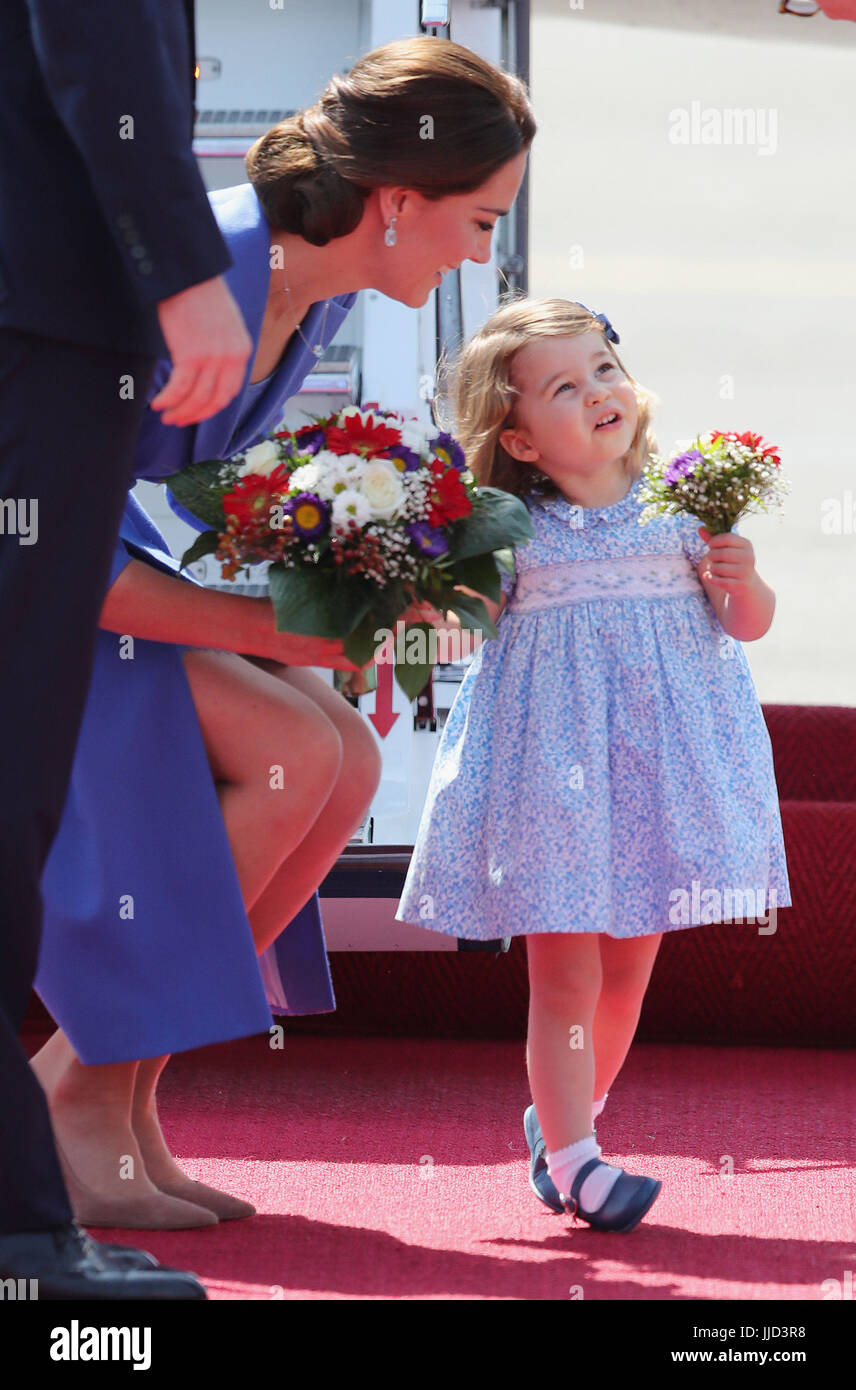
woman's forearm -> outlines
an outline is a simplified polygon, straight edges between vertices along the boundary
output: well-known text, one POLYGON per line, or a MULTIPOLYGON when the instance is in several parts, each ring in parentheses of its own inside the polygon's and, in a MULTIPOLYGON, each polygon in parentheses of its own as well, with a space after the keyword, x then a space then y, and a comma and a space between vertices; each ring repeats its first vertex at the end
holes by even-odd
POLYGON ((275 633, 271 604, 265 598, 254 598, 207 589, 167 574, 133 557, 109 590, 100 617, 100 626, 106 630, 143 639, 247 653, 260 656, 271 656, 275 648, 280 659, 284 659, 283 647, 288 641, 287 634, 275 633))

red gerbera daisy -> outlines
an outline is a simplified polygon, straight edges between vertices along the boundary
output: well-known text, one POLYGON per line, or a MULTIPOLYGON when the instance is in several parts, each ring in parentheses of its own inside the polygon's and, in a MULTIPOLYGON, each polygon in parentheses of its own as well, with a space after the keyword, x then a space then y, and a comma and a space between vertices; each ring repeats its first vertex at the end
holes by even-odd
POLYGON ((381 455, 401 441, 401 432, 370 415, 365 425, 360 416, 354 415, 346 417, 344 428, 329 426, 326 431, 326 448, 338 455, 352 453, 370 457, 381 455))
POLYGON ((756 433, 749 431, 739 434, 733 431, 729 432, 714 431, 711 436, 713 443, 720 437, 732 440, 752 450, 770 461, 776 466, 780 466, 780 460, 777 447, 765 442, 762 436, 756 433))
POLYGON ((434 475, 434 482, 429 494, 430 508, 428 515, 428 524, 434 527, 441 527, 449 522, 469 515, 473 508, 461 479, 460 471, 455 468, 447 468, 441 462, 434 460, 429 467, 434 475))
POLYGON ((223 496, 222 503, 225 516, 235 516, 241 526, 267 521, 270 514, 270 508, 288 488, 290 473, 284 465, 280 464, 268 475, 248 474, 239 479, 231 492, 223 496))

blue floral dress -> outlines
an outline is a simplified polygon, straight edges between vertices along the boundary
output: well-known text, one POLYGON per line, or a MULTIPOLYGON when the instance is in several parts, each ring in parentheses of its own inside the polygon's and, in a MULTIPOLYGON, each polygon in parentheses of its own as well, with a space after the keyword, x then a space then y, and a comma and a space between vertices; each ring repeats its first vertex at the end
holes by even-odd
POLYGON ((620 939, 708 922, 757 921, 759 933, 775 931, 775 909, 791 903, 770 741, 743 647, 724 632, 695 570, 706 548, 693 517, 659 517, 641 526, 640 481, 637 477, 623 501, 594 510, 532 493, 527 500, 535 536, 514 552, 516 576, 502 580, 510 599, 498 622, 498 636, 477 649, 446 719, 396 920, 481 941, 537 932, 601 932, 620 939))

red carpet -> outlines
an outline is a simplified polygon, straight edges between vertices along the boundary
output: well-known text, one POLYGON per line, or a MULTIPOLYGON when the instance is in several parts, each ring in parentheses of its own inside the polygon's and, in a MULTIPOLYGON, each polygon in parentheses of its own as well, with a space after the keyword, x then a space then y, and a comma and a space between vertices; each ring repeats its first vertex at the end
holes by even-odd
POLYGON ((287 1032, 283 1051, 271 1050, 265 1036, 181 1055, 168 1068, 161 1087, 163 1128, 186 1172, 256 1203, 258 1216, 196 1232, 93 1232, 100 1239, 120 1239, 151 1250, 162 1262, 198 1272, 214 1299, 375 1299, 564 1300, 572 1296, 598 1300, 822 1300, 823 1282, 856 1270, 856 1187, 853 1164, 856 1069, 849 1050, 636 1044, 598 1122, 598 1139, 608 1161, 663 1179, 663 1190, 641 1225, 629 1235, 599 1234, 546 1211, 531 1193, 521 1119, 528 1095, 521 1042, 300 1036, 287 1032))

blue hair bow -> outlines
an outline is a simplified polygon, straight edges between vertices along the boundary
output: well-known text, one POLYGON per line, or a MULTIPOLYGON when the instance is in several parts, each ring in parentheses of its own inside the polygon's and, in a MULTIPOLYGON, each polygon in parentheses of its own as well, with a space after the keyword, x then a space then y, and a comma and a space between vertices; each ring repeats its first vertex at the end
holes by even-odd
POLYGON ((602 314, 595 314, 586 305, 579 301, 574 301, 578 306, 584 309, 603 325, 606 338, 610 341, 616 344, 620 344, 620 339, 606 315, 602 314))

